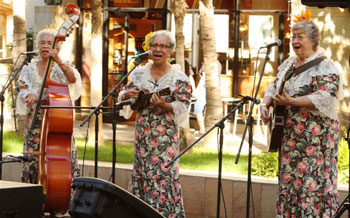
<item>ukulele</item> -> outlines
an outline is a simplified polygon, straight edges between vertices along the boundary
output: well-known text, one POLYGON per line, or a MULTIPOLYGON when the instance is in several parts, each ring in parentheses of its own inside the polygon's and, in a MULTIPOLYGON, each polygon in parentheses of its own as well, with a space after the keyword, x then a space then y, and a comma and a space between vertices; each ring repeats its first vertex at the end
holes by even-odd
POLYGON ((139 95, 134 104, 131 105, 131 109, 134 110, 140 110, 146 107, 150 104, 150 100, 153 94, 156 93, 159 95, 157 96, 165 96, 170 94, 170 89, 169 87, 158 91, 159 92, 147 93, 147 95, 144 91, 140 91, 139 94, 139 95))
MULTIPOLYGON (((269 152, 277 152, 281 145, 282 136, 285 123, 285 112, 286 106, 284 105, 280 105, 273 103, 269 110, 270 115, 270 119, 267 126, 268 126, 268 141, 267 145, 269 146, 268 151, 269 152)), ((291 66, 285 75, 278 90, 278 94, 282 95, 284 87, 286 81, 289 80, 294 73, 294 66, 291 66)))

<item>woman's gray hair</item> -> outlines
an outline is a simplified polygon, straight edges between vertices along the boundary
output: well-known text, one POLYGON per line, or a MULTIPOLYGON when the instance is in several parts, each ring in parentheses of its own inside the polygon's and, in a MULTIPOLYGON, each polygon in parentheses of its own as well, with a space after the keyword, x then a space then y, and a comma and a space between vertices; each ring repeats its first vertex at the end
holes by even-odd
POLYGON ((150 40, 150 47, 153 43, 154 39, 158 36, 164 36, 168 38, 169 47, 172 52, 174 52, 175 48, 175 40, 170 31, 164 30, 159 30, 154 32, 153 32, 152 36, 150 40))
POLYGON ((36 49, 39 49, 39 44, 42 37, 42 36, 47 35, 53 35, 51 36, 55 37, 57 33, 54 29, 44 29, 40 31, 39 31, 36 37, 36 49))
POLYGON ((316 51, 318 47, 320 39, 320 36, 319 29, 315 23, 313 21, 309 20, 302 20, 292 26, 292 31, 299 30, 304 30, 307 36, 310 40, 312 42, 314 51, 316 51))

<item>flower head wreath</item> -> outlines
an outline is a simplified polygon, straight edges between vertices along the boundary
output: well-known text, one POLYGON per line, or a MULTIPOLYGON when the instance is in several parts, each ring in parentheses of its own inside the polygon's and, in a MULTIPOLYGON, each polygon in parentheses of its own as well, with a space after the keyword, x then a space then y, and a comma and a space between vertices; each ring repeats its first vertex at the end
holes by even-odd
POLYGON ((307 10, 302 11, 300 15, 296 15, 294 21, 293 19, 294 23, 297 23, 304 20, 310 20, 311 16, 311 10, 309 9, 307 10))
POLYGON ((143 43, 143 47, 144 51, 148 51, 149 50, 149 46, 151 38, 152 38, 153 32, 148 33, 145 37, 145 41, 143 43))

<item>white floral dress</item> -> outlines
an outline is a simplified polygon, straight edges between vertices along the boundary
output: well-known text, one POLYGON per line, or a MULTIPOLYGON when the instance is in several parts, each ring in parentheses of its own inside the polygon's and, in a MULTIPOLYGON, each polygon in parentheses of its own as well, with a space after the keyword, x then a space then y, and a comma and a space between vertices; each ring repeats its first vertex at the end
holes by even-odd
MULTIPOLYGON (((16 112, 17 114, 26 116, 24 135, 24 139, 28 139, 24 144, 24 148, 23 150, 25 155, 33 157, 33 161, 23 163, 21 178, 22 182, 33 183, 37 182, 38 160, 38 155, 32 153, 40 150, 39 143, 40 143, 41 113, 38 114, 39 121, 31 131, 29 131, 33 114, 35 110, 36 104, 29 108, 22 102, 28 94, 32 93, 39 96, 40 91, 43 80, 43 78, 39 75, 37 65, 38 59, 33 59, 28 65, 23 68, 19 77, 17 86, 18 94, 16 105, 16 112)), ((77 100, 80 96, 82 88, 81 78, 79 73, 71 63, 70 66, 73 70, 76 79, 75 83, 70 84, 60 67, 55 63, 53 63, 52 70, 50 76, 51 80, 62 83, 68 84, 70 95, 72 101, 77 100)), ((78 160, 73 136, 72 151, 72 168, 73 176, 79 176, 78 160)), ((46 89, 44 91, 42 100, 45 100, 49 97, 46 89)))
MULTIPOLYGON (((191 96, 191 86, 188 78, 180 69, 179 65, 172 65, 171 70, 166 74, 156 83, 150 75, 150 67, 152 63, 146 65, 138 68, 131 76, 131 82, 125 86, 123 90, 119 93, 119 101, 124 92, 133 87, 137 87, 141 90, 147 90, 152 93, 168 87, 170 87, 171 93, 166 99, 173 107, 174 114, 159 107, 151 105, 138 111, 136 122, 133 173, 129 186, 129 190, 135 195, 156 209, 166 217, 185 217, 180 181, 179 180, 179 162, 175 161, 168 169, 164 166, 171 161, 179 152, 179 136, 178 127, 186 125, 191 96)), ((124 106, 124 109, 119 113, 128 119, 132 112, 129 106, 124 106)))
MULTIPOLYGON (((339 128, 337 114, 337 103, 342 97, 343 90, 341 73, 337 69, 334 63, 328 57, 318 65, 312 67, 287 81, 285 85, 285 89, 288 94, 293 97, 306 96, 311 100, 316 109, 312 109, 305 107, 288 107, 285 114, 286 118, 282 141, 282 145, 279 156, 279 183, 277 206, 277 217, 289 217, 326 218, 335 216, 338 206, 337 175, 338 160, 339 128)), ((274 84, 268 87, 265 96, 274 96, 281 82, 281 79, 292 65, 296 63, 296 56, 292 56, 281 64, 277 78, 274 84)), ((311 61, 320 56, 324 55, 324 50, 320 48, 309 58, 304 63, 311 61)))

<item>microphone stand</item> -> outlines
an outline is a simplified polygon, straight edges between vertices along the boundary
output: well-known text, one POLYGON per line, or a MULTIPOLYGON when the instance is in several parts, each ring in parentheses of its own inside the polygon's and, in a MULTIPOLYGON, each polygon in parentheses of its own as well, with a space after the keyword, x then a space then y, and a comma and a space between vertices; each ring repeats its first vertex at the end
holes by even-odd
POLYGON ((245 104, 246 104, 247 99, 243 99, 241 100, 233 103, 237 103, 233 109, 224 117, 219 121, 212 127, 189 146, 185 149, 179 154, 171 161, 169 163, 165 165, 166 168, 170 166, 171 165, 184 154, 195 145, 203 138, 211 132, 214 128, 219 127, 220 131, 219 136, 220 134, 219 141, 219 145, 218 158, 219 162, 218 171, 218 177, 217 198, 217 218, 220 218, 220 207, 221 195, 221 191, 222 185, 221 187, 222 167, 222 155, 223 139, 223 135, 224 123, 228 118, 228 117, 245 104))
MULTIPOLYGON (((114 97, 113 99, 117 98, 116 97, 116 91, 119 86, 123 83, 134 70, 142 61, 142 59, 135 59, 133 68, 115 85, 112 89, 95 108, 88 116, 88 117, 84 119, 80 125, 81 127, 89 120, 90 120, 92 115, 95 114, 97 118, 96 110, 97 112, 112 94, 114 97)), ((115 183, 115 175, 116 155, 116 121, 114 118, 113 123, 113 129, 112 127, 113 133, 113 142, 112 167, 112 183, 115 183)), ((112 114, 115 118, 115 110, 120 108, 121 110, 122 106, 118 106, 116 107, 115 101, 114 99, 112 108, 113 110, 112 114)), ((94 140, 98 140, 98 133, 96 133, 96 139, 94 140)), ((97 162, 95 162, 96 167, 97 166, 97 162)), ((98 121, 95 125, 98 125, 98 121)), ((97 159, 97 157, 94 158, 97 159)))
MULTIPOLYGON (((20 71, 21 73, 21 71, 25 64, 26 66, 30 60, 31 59, 29 55, 27 55, 25 59, 15 73, 10 79, 1 91, 0 94, 1 107, 0 112, 0 156, 2 161, 3 148, 3 129, 4 121, 3 110, 5 98, 4 95, 9 86, 10 86, 17 76, 20 71)), ((2 178, 2 162, 1 160, 0 163, 0 181, 2 178)), ((21 53, 18 57, 21 55, 22 55, 21 53)), ((10 76, 12 73, 11 71, 10 76)), ((18 61, 18 58, 17 59, 18 61)))
POLYGON ((271 47, 267 47, 267 50, 264 62, 257 86, 256 90, 255 91, 252 103, 250 106, 249 112, 246 125, 243 134, 241 142, 238 153, 236 157, 235 165, 236 164, 238 164, 239 159, 245 136, 248 128, 249 130, 249 138, 248 143, 249 141, 248 171, 247 192, 246 214, 246 218, 249 218, 250 201, 251 185, 251 167, 252 155, 253 135, 253 131, 254 119, 252 116, 253 109, 255 104, 256 104, 257 95, 259 90, 262 79, 266 65, 266 63, 270 60, 269 56, 271 49, 271 47))

